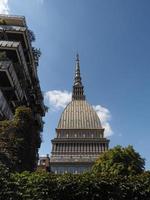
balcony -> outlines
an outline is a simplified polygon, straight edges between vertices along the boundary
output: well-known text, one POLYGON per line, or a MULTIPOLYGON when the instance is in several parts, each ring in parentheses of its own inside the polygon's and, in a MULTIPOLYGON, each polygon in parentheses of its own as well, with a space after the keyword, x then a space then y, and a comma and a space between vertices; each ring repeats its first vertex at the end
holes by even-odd
POLYGON ((12 112, 4 96, 1 90, 0 91, 0 117, 1 119, 6 118, 7 119, 11 119, 13 116, 12 112))
POLYGON ((0 51, 5 51, 8 58, 10 60, 14 63, 18 63, 18 64, 20 67, 20 69, 18 69, 23 75, 26 80, 27 78, 32 85, 32 83, 31 78, 29 73, 26 61, 23 50, 22 46, 20 42, 6 41, 0 41, 0 51))
POLYGON ((34 73, 34 75, 37 79, 37 73, 36 66, 32 50, 31 41, 29 31, 26 25, 25 19, 23 18, 18 17, 18 18, 17 22, 19 20, 23 22, 22 24, 18 23, 19 24, 11 24, 11 17, 8 16, 8 17, 1 15, 0 16, 1 19, 1 16, 5 23, 0 24, 0 33, 2 37, 3 38, 7 38, 8 41, 16 41, 21 42, 21 44, 23 48, 24 53, 26 57, 27 63, 30 63, 30 67, 31 67, 34 73))
POLYGON ((15 70, 11 61, 0 61, 0 80, 1 78, 0 84, 0 88, 5 91, 7 90, 7 93, 11 92, 11 97, 13 93, 13 96, 15 96, 15 100, 21 101, 22 100, 24 96, 24 92, 21 87, 17 76, 15 70))

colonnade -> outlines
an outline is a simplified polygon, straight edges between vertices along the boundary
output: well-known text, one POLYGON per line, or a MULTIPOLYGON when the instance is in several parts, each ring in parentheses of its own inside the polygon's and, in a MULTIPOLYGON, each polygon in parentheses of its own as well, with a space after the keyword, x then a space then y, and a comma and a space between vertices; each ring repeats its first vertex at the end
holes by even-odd
POLYGON ((55 143, 54 145, 53 143, 53 148, 52 153, 61 153, 61 154, 69 152, 67 153, 87 153, 85 152, 89 153, 96 152, 98 153, 103 152, 108 150, 108 144, 106 143, 55 143))

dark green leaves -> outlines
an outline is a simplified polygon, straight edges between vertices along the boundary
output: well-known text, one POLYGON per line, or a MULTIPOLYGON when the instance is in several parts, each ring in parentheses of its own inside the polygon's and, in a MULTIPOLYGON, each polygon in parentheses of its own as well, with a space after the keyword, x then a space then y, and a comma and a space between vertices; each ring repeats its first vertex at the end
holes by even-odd
POLYGON ((9 171, 4 169, 5 168, 0 168, 0 199, 22 200, 83 200, 144 200, 150 200, 150 173, 146 172, 137 175, 125 177, 121 176, 97 175, 89 174, 73 175, 69 174, 61 175, 56 175, 48 173, 40 172, 33 172, 31 173, 27 172, 10 174, 9 171))
POLYGON ((116 147, 107 151, 100 155, 99 159, 96 161, 93 167, 93 172, 96 173, 106 173, 114 175, 119 175, 126 176, 139 174, 143 172, 144 170, 144 168, 145 162, 143 158, 141 158, 140 154, 135 151, 132 146, 127 146, 129 147, 124 148, 120 146, 116 146, 116 147))

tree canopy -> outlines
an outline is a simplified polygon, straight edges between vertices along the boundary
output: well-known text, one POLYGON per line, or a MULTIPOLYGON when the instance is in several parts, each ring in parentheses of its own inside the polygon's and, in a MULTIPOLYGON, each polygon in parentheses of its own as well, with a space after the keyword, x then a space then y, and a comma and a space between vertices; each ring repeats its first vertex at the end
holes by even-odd
POLYGON ((38 152, 38 148, 40 147, 41 141, 40 132, 40 128, 36 121, 30 108, 23 106, 21 106, 16 109, 15 114, 12 120, 8 120, 0 121, 0 163, 4 164, 5 165, 9 168, 14 171, 22 171, 26 170, 30 171, 34 171, 36 167, 38 156, 37 158, 38 152))
POLYGON ((107 151, 100 155, 100 156, 96 161, 92 169, 94 173, 108 173, 114 175, 124 175, 122 176, 134 175, 142 173, 144 171, 145 161, 140 155, 140 154, 135 151, 133 147, 129 145, 130 146, 123 148, 125 147, 118 146, 114 147, 114 148, 107 151))

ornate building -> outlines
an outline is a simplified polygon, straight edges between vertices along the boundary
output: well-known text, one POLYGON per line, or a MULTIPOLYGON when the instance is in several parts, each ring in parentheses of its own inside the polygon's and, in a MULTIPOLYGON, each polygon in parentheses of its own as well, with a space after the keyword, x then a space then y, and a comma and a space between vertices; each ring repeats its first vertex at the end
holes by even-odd
POLYGON ((40 86, 38 75, 37 73, 38 61, 40 54, 39 50, 33 47, 32 43, 35 39, 33 32, 29 29, 26 23, 25 17, 21 16, 5 15, 0 15, 0 120, 7 119, 12 119, 14 113, 16 108, 21 105, 24 105, 31 108, 36 121, 42 127, 43 125, 42 118, 45 114, 45 107, 43 101, 43 97, 40 86))
MULTIPOLYGON (((34 33, 29 29, 26 23, 25 17, 21 16, 4 15, 0 15, 0 163, 1 162, 7 165, 7 167, 20 171, 24 170, 28 170, 32 171, 36 168, 38 156, 38 150, 40 146, 41 142, 40 132, 42 131, 43 127, 43 122, 42 118, 45 114, 46 108, 44 104, 43 97, 38 76, 38 63, 40 55, 40 50, 32 46, 32 43, 35 39, 34 33), (29 119, 33 119, 29 127, 27 132, 25 134, 25 130, 18 127, 13 128, 12 129, 13 125, 14 116, 16 109, 21 106, 26 107, 30 109, 32 117, 29 119), (10 120, 9 122, 12 126, 10 129, 4 128, 3 122, 1 123, 4 119, 10 120), (15 142, 11 142, 13 138, 15 142), (9 163, 7 161, 8 159, 9 163)), ((24 124, 25 122, 22 117, 19 124, 24 124)), ((29 116, 25 112, 24 116, 29 116)), ((21 114, 17 116, 23 116, 21 114)))
POLYGON ((79 57, 77 54, 75 75, 72 96, 72 101, 67 105, 62 114, 59 121, 58 125, 56 129, 56 137, 52 141, 52 153, 50 162, 51 166, 51 171, 57 173, 81 173, 86 170, 90 169, 94 162, 99 156, 100 153, 108 150, 108 146, 109 142, 104 136, 104 129, 102 128, 100 120, 97 114, 91 105, 89 105, 84 94, 84 88, 81 81, 80 70, 79 57))

